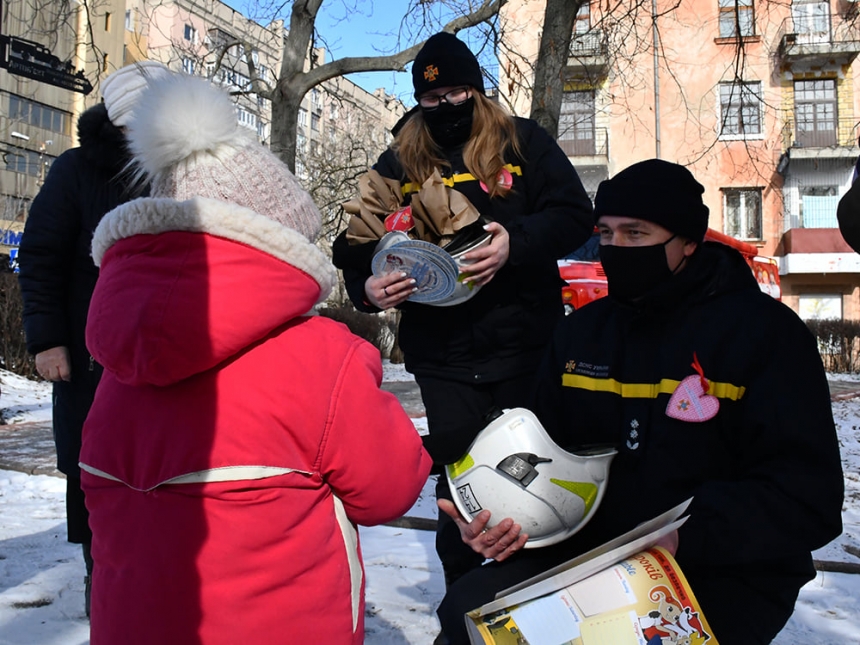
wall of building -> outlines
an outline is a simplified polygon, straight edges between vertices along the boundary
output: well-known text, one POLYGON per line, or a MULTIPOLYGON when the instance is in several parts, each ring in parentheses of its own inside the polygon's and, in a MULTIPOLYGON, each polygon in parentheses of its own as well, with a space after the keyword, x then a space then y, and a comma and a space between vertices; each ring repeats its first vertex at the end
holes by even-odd
MULTIPOLYGON (((582 62, 571 60, 567 91, 591 87, 595 92, 595 128, 606 127, 609 131, 609 153, 605 171, 610 176, 635 162, 656 156, 688 166, 705 188, 704 199, 710 210, 710 227, 725 232, 725 190, 761 190, 761 235, 749 241, 764 255, 776 255, 785 232, 796 224, 802 185, 836 185, 840 193, 847 189, 851 165, 860 152, 853 143, 859 133, 857 126, 841 133, 836 151, 824 151, 821 159, 788 158, 793 112, 795 79, 836 78, 839 116, 848 126, 860 120, 857 91, 860 66, 853 57, 851 39, 860 40, 860 27, 852 37, 841 14, 856 5, 836 0, 830 2, 834 35, 847 40, 847 54, 834 44, 832 54, 788 59, 781 50, 782 37, 792 28, 790 3, 755 0, 754 32, 740 38, 720 36, 719 3, 715 0, 693 0, 679 4, 671 0, 656 1, 658 31, 656 38, 658 57, 655 70, 655 35, 652 29, 651 3, 624 2, 616 4, 591 3, 591 26, 606 33, 608 44, 605 65, 599 75, 581 73, 582 62), (738 136, 724 135, 721 111, 720 86, 740 81, 759 84, 761 132, 738 136)), ((519 114, 529 114, 531 71, 504 52, 511 50, 535 60, 545 6, 544 0, 511 0, 503 10, 500 85, 519 114)), ((855 288, 857 276, 851 273, 819 276, 811 275, 783 276, 789 295, 811 283, 816 289, 830 281, 832 288, 846 296, 845 315, 855 315, 860 309, 855 288)))
POLYGON ((0 146, 4 155, 0 170, 0 253, 7 254, 17 243, 30 202, 40 188, 53 160, 63 152, 77 144, 76 125, 78 116, 100 100, 98 88, 102 79, 123 60, 123 2, 119 0, 99 0, 91 5, 86 13, 73 1, 40 1, 14 0, 3 4, 2 31, 4 35, 24 39, 45 48, 61 62, 70 61, 75 71, 83 71, 94 88, 88 96, 0 69, 0 146))

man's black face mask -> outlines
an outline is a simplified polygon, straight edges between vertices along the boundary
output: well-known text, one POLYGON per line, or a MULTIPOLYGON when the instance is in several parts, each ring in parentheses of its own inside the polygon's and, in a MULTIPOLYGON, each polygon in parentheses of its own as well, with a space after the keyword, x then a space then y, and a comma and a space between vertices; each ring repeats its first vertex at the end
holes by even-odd
POLYGON ((461 103, 454 105, 444 102, 440 103, 438 107, 431 109, 421 108, 424 120, 427 125, 434 140, 441 148, 449 148, 464 144, 470 138, 473 121, 474 98, 471 97, 461 103))
POLYGON ((610 296, 625 301, 634 301, 640 298, 671 277, 683 265, 684 259, 673 269, 669 267, 665 250, 666 245, 675 239, 674 235, 663 243, 647 246, 626 246, 600 245, 599 252, 601 262, 607 278, 610 296))

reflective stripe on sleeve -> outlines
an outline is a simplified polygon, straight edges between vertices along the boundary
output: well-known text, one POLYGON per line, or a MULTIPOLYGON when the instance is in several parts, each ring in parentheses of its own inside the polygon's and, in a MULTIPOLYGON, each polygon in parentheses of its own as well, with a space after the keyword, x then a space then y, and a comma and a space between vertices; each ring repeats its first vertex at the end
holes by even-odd
MULTIPOLYGON (((656 398, 661 394, 672 394, 682 381, 671 379, 663 379, 657 383, 623 383, 613 379, 596 378, 577 374, 563 374, 562 379, 562 386, 597 392, 606 392, 615 394, 625 398, 656 398)), ((731 384, 709 381, 709 388, 707 394, 720 399, 739 400, 744 396, 745 387, 731 384)))

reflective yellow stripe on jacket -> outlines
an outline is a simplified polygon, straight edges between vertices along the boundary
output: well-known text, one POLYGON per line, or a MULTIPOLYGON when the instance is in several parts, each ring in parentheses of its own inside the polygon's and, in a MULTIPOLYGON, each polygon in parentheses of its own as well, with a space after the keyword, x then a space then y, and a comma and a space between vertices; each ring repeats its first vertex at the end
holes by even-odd
MULTIPOLYGON (((671 395, 682 381, 671 379, 663 379, 657 383, 622 383, 614 379, 596 378, 582 375, 570 374, 563 374, 562 379, 562 386, 597 392, 605 392, 617 394, 623 398, 655 398, 661 394, 671 395)), ((731 384, 709 381, 709 388, 707 394, 721 399, 740 400, 745 392, 745 387, 731 384)))
MULTIPOLYGON (((452 187, 458 182, 477 181, 476 177, 469 173, 458 173, 449 178, 441 178, 445 186, 452 187)), ((421 186, 415 183, 409 182, 401 186, 401 191, 404 196, 419 191, 421 186)), ((513 174, 522 176, 522 171, 521 166, 515 166, 511 164, 507 164, 503 167, 513 174)))

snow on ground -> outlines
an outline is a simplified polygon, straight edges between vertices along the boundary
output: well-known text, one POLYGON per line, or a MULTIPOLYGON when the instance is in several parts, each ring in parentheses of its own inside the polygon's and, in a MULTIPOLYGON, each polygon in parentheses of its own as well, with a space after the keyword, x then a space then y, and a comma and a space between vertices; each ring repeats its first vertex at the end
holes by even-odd
MULTIPOLYGON (((88 624, 83 611, 83 566, 79 547, 65 542, 64 503, 64 481, 59 478, 0 470, 0 645, 89 645, 88 624)), ((389 527, 360 528, 367 578, 366 645, 423 645, 431 643, 439 629, 434 611, 444 592, 441 569, 435 557, 432 532, 389 527)), ((773 644, 777 645, 844 645, 860 642, 860 575, 822 572, 803 588, 792 619, 773 644)), ((833 403, 842 449, 847 497, 843 512, 845 531, 841 537, 815 554, 817 559, 860 563, 860 398, 833 403)), ((0 371, 0 403, 6 422, 18 423, 50 418, 50 389, 45 383, 34 383, 0 371)), ((435 517, 435 505, 431 480, 409 515, 435 517)), ((385 365, 386 381, 411 379, 399 366, 385 365)), ((423 419, 415 419, 416 426, 426 428, 423 419)))

